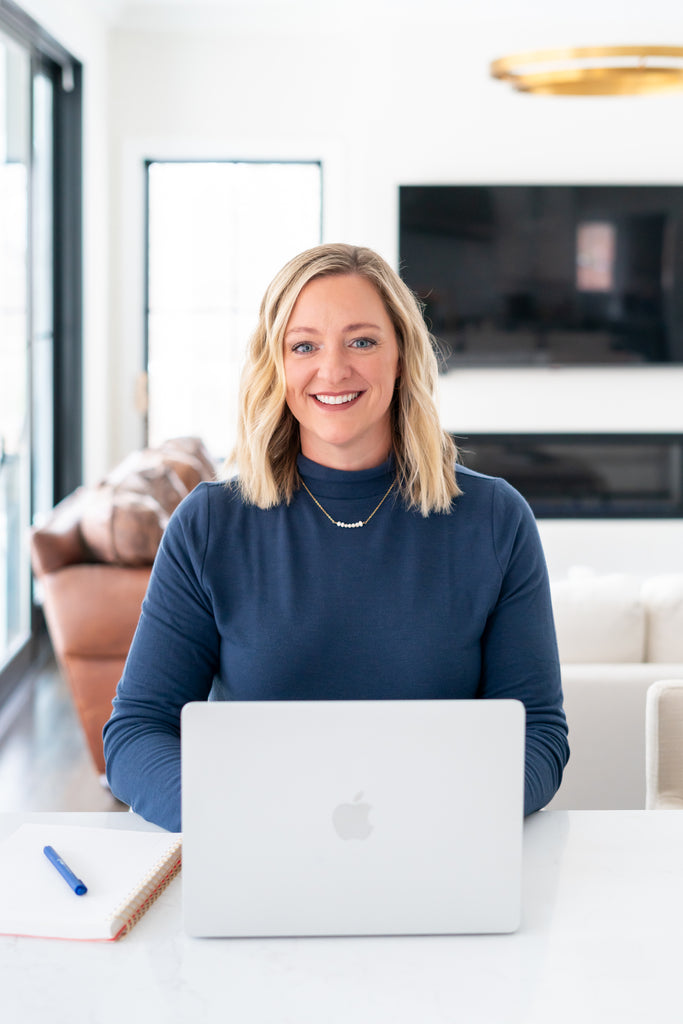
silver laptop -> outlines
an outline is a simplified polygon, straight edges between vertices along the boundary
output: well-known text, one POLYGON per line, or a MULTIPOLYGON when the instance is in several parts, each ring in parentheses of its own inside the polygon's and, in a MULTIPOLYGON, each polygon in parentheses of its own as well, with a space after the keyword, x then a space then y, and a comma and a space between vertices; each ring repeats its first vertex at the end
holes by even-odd
POLYGON ((192 936, 241 937, 443 934, 515 931, 520 920, 525 711, 522 703, 512 700, 213 702, 187 704, 182 713, 183 900, 185 929, 192 936))

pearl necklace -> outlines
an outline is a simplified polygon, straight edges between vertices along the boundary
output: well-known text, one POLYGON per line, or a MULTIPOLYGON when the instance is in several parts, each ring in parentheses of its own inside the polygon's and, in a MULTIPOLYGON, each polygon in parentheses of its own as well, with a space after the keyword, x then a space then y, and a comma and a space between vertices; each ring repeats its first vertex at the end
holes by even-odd
POLYGON ((391 484, 379 503, 367 518, 366 520, 349 523, 335 520, 325 509, 315 497, 309 489, 305 482, 300 478, 304 488, 318 508, 321 510, 328 520, 338 527, 343 528, 360 528, 365 526, 373 517, 387 498, 394 486, 394 480, 391 484))

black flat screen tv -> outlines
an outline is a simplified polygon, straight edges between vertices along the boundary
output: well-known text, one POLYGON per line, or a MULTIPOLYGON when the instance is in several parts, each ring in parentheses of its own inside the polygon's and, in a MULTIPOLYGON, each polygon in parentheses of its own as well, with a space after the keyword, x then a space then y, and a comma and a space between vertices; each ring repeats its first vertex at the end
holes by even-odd
POLYGON ((402 278, 424 303, 426 320, 443 356, 442 371, 455 367, 566 366, 639 366, 683 363, 683 186, 501 185, 408 185, 399 188, 399 258, 402 278))

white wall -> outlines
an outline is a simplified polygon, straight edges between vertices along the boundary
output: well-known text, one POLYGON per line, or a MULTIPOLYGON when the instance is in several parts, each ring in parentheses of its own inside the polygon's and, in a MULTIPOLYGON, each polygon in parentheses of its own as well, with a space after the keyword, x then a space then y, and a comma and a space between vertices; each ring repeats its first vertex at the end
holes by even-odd
POLYGON ((604 574, 626 573, 645 578, 651 575, 683 572, 683 528, 680 520, 560 520, 548 519, 537 522, 551 579, 556 580, 565 578, 574 568, 588 568, 604 574))

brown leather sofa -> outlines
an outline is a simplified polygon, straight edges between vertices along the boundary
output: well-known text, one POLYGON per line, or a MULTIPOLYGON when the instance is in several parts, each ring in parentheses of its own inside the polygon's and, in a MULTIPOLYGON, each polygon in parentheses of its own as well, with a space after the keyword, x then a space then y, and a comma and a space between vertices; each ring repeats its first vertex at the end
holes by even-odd
POLYGON ((196 438, 179 438, 164 443, 159 448, 136 451, 95 487, 81 487, 54 508, 47 521, 34 528, 31 537, 32 564, 55 656, 68 684, 98 773, 105 773, 101 731, 111 712, 111 703, 135 631, 154 556, 170 516, 177 505, 199 482, 215 478, 215 466, 202 442, 196 438))

